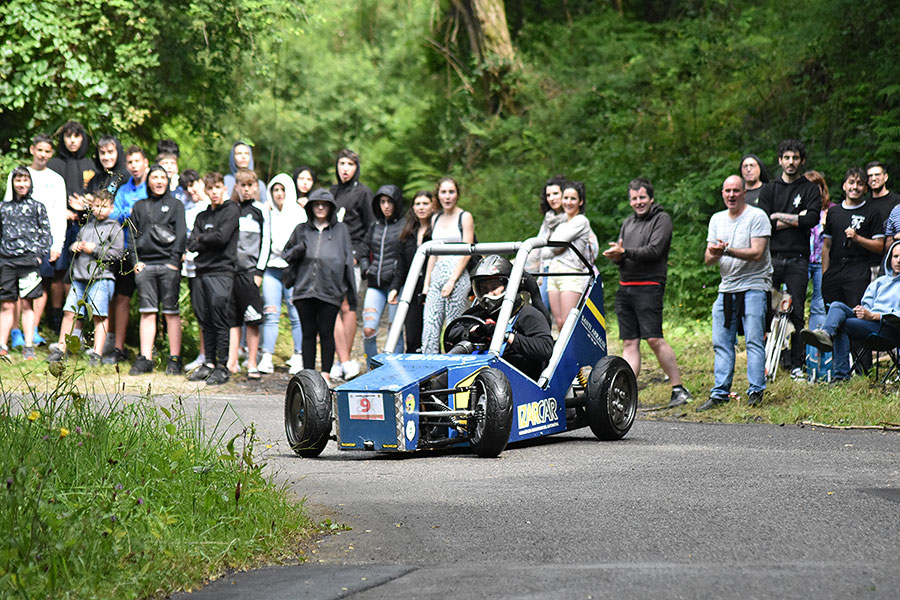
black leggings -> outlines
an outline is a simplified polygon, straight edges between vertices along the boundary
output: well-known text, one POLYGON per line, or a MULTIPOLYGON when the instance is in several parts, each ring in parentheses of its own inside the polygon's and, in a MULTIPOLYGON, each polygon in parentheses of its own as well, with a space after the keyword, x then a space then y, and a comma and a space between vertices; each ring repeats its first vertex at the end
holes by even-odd
POLYGON ((302 350, 304 366, 311 369, 315 368, 317 335, 321 344, 321 372, 328 373, 331 369, 334 362, 335 347, 334 334, 335 323, 340 309, 340 305, 334 305, 318 299, 301 299, 293 302, 298 311, 303 333, 302 350))

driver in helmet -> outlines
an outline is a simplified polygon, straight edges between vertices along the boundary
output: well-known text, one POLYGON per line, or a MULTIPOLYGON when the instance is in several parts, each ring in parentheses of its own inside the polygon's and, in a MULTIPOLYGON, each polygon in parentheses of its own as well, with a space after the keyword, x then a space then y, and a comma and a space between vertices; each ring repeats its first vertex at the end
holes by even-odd
MULTIPOLYGON (((473 291, 477 300, 464 314, 484 320, 483 324, 463 319, 453 323, 445 333, 445 342, 454 346, 466 340, 475 343, 488 344, 493 334, 512 267, 510 261, 500 256, 490 255, 481 260, 471 277, 473 291)), ((520 291, 515 301, 511 318, 513 327, 506 337, 506 347, 503 353, 503 359, 536 381, 549 361, 554 344, 549 324, 544 315, 532 305, 528 292, 520 291)))

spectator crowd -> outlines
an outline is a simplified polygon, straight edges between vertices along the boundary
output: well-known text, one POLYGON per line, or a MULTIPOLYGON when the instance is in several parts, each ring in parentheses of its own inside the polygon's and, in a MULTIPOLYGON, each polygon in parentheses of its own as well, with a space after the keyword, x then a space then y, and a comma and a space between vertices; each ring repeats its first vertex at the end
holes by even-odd
MULTIPOLYGON (((31 164, 11 170, 0 212, 0 355, 20 348, 24 360, 35 360, 42 319, 57 336, 46 360, 61 361, 73 352, 72 341, 94 330, 85 354, 92 365, 130 362, 130 375, 148 373, 165 363, 165 373, 219 385, 244 368, 249 381, 274 372, 281 311, 288 313, 292 353, 283 359, 290 373, 318 366, 327 381, 355 378, 362 368, 351 356, 360 310, 365 357, 378 354, 377 331, 384 315, 392 323, 415 251, 428 240, 475 243, 475 218, 461 206, 461 186, 450 176, 413 195, 409 209, 399 186, 383 185, 374 192, 361 182, 360 156, 346 148, 335 156, 333 185, 321 185, 314 168, 305 165, 265 181, 256 174, 252 145, 238 140, 231 149, 228 173, 180 170, 178 144, 161 139, 152 155, 138 145, 124 148, 115 136, 101 135, 89 157, 89 137, 83 125, 70 120, 55 139, 40 133, 30 141, 31 164), (182 362, 182 279, 200 330, 199 354, 191 363, 182 362), (139 347, 133 356, 124 345, 132 306, 137 306, 139 347), (159 323, 165 327, 167 352, 157 361, 159 323)), ((704 262, 720 267, 721 282, 712 312, 715 386, 698 410, 710 409, 731 399, 736 335, 746 336, 749 404, 761 404, 766 383, 765 340, 773 287, 791 294, 793 332, 782 362, 793 378, 805 379, 806 343, 834 353, 834 380, 850 377, 849 355, 858 338, 873 332, 900 340, 900 333, 880 317, 900 311, 900 249, 886 255, 900 229, 900 196, 888 190, 886 166, 876 161, 844 173, 842 202, 832 204, 823 174, 803 169, 808 156, 802 142, 786 139, 777 149, 780 173, 772 178, 760 157, 748 153, 722 185, 723 210, 710 219, 704 262), (809 281, 812 285, 808 329, 805 312, 809 281)), ((620 280, 615 303, 624 357, 637 375, 641 370, 640 340, 646 340, 673 388, 669 406, 680 406, 694 399, 682 382, 675 353, 663 336, 663 302, 673 226, 648 179, 636 178, 626 188, 632 213, 602 255, 619 267, 620 280)), ((519 360, 536 374, 550 353, 549 325, 560 329, 581 298, 592 265, 602 250, 585 212, 585 184, 556 175, 547 180, 540 193, 540 238, 571 243, 537 250, 529 257, 530 293, 525 312, 537 338, 520 330, 519 360)), ((468 256, 431 256, 415 284, 398 351, 438 353, 444 327, 469 309, 474 286, 479 310, 491 312, 493 295, 505 287, 506 263, 494 261, 474 270, 468 256)))

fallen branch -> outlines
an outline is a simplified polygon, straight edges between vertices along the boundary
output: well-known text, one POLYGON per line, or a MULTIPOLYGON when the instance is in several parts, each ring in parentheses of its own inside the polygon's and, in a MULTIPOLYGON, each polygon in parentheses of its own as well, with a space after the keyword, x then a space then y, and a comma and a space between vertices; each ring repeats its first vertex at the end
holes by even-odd
POLYGON ((878 425, 835 425, 815 422, 813 421, 802 421, 801 425, 825 428, 829 429, 848 430, 862 429, 889 431, 900 431, 900 424, 884 422, 878 425))

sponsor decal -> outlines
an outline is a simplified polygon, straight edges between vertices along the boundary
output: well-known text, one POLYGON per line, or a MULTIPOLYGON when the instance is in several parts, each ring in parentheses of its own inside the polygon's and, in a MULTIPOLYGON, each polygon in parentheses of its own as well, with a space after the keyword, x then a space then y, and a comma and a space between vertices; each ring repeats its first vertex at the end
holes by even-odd
POLYGON ((406 396, 405 402, 405 408, 407 413, 412 413, 415 409, 415 396, 411 393, 406 396))
POLYGON ((348 395, 349 410, 351 419, 360 420, 385 420, 383 396, 377 392, 373 393, 361 392, 350 392, 348 395))
POLYGON ((517 412, 517 422, 520 435, 539 431, 555 427, 559 424, 558 411, 557 413, 558 405, 555 398, 545 398, 540 400, 524 404, 519 406, 517 412))
POLYGON ((606 352, 606 343, 604 337, 596 330, 585 316, 582 313, 581 319, 581 323, 589 340, 596 346, 605 352, 606 352))
POLYGON ((384 449, 398 449, 398 444, 383 444, 382 447, 384 449))
POLYGON ((405 429, 406 438, 410 441, 412 441, 416 434, 416 428, 415 424, 412 420, 408 420, 405 429))
POLYGON ((356 447, 356 443, 346 442, 342 442, 341 445, 341 447, 350 448, 356 447))

